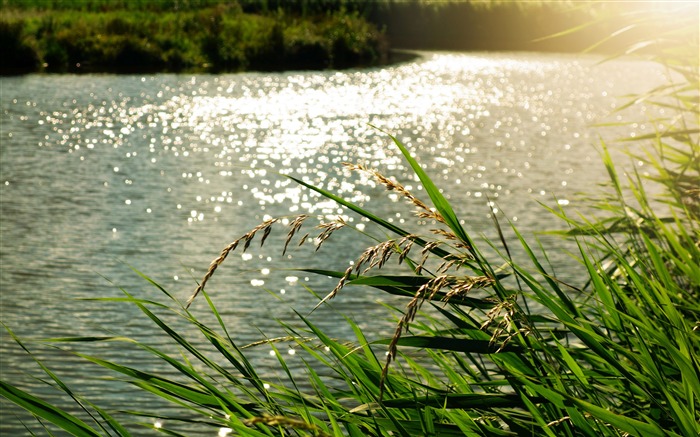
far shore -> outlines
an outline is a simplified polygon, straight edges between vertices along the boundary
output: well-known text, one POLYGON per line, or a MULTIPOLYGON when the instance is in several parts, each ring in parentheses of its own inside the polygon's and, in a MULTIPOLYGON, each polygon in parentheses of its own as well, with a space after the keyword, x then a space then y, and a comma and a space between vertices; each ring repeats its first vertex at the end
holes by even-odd
POLYGON ((184 9, 180 7, 114 0, 93 0, 88 3, 41 0, 4 0, 0 9, 0 47, 4 48, 0 62, 0 75, 17 75, 29 73, 118 73, 135 74, 158 73, 215 73, 249 71, 294 71, 377 67, 406 60, 410 50, 580 52, 594 47, 596 52, 616 54, 632 40, 650 31, 641 25, 600 43, 600 35, 613 34, 620 22, 601 20, 595 26, 587 26, 597 9, 567 8, 555 3, 531 3, 527 7, 513 3, 495 3, 488 7, 471 2, 445 3, 437 7, 419 2, 356 1, 329 8, 325 2, 285 1, 274 10, 260 6, 267 2, 203 0, 184 9))

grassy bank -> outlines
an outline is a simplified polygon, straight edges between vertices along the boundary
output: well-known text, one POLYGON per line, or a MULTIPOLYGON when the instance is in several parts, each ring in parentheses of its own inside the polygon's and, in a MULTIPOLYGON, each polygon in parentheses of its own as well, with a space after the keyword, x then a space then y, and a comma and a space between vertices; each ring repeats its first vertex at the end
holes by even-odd
POLYGON ((67 9, 3 8, 0 23, 0 40, 5 52, 1 62, 4 73, 19 73, 33 71, 64 72, 98 71, 119 72, 180 71, 225 71, 338 68, 376 64, 386 61, 389 47, 378 29, 356 13, 334 12, 302 16, 281 11, 266 14, 246 13, 236 4, 182 10, 168 9, 159 10, 114 8, 103 11, 67 9))
MULTIPOLYGON (((0 40, 5 52, 0 64, 0 72, 8 74, 38 71, 59 72, 99 71, 116 72, 269 70, 340 68, 381 64, 387 61, 389 47, 407 49, 490 50, 520 50, 578 52, 594 44, 600 37, 632 23, 644 2, 591 2, 587 3, 555 2, 454 1, 302 0, 153 0, 1 0, 0 40), (578 32, 553 38, 542 38, 573 28, 579 28, 578 32), (615 14, 621 21, 615 22, 603 18, 615 14)), ((655 32, 654 25, 636 26, 594 48, 599 51, 614 53, 655 32)), ((663 4, 663 11, 684 7, 687 14, 698 16, 697 6, 686 2, 670 1, 663 4)))

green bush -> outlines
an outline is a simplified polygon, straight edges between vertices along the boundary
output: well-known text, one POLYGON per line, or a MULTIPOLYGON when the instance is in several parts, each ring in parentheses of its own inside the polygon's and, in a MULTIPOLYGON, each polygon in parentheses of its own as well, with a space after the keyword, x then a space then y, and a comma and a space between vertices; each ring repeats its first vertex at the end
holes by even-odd
POLYGON ((40 58, 34 43, 24 32, 24 20, 8 20, 3 17, 0 21, 0 45, 3 49, 2 63, 0 66, 0 70, 4 72, 15 73, 21 73, 38 69, 40 66, 40 58))
POLYGON ((70 9, 38 12, 15 11, 14 15, 20 18, 3 23, 2 36, 12 50, 11 62, 28 71, 39 70, 44 63, 46 71, 118 71, 191 70, 236 71, 248 69, 269 70, 323 68, 374 63, 385 60, 387 56, 376 56, 389 50, 378 31, 358 16, 344 21, 337 16, 308 18, 288 16, 282 12, 264 15, 244 14, 238 6, 221 4, 211 8, 153 13, 145 10, 116 10, 108 12, 82 12, 70 9), (352 32, 360 32, 361 36, 354 37, 352 32), (336 47, 336 54, 332 54, 332 47, 336 47))
POLYGON ((320 32, 319 26, 313 20, 307 19, 290 19, 285 27, 283 35, 285 62, 294 68, 327 68, 331 66, 332 62, 329 44, 326 38, 320 32))
POLYGON ((382 56, 382 47, 387 44, 372 27, 357 14, 335 13, 324 23, 322 32, 330 42, 331 48, 333 65, 340 68, 354 65, 369 64, 379 61, 382 56))
POLYGON ((46 38, 43 42, 43 61, 45 70, 49 72, 63 72, 67 71, 69 64, 68 54, 66 48, 52 37, 50 38, 46 38))

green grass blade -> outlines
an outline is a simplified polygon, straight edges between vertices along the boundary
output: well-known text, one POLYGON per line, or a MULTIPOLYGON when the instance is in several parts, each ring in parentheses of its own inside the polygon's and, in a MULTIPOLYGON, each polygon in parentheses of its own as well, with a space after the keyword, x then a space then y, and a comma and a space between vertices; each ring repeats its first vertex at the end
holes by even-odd
MULTIPOLYGON (((469 409, 476 408, 480 409, 509 408, 522 408, 523 404, 521 396, 513 394, 482 394, 472 393, 462 394, 446 393, 442 395, 417 397, 392 399, 383 400, 382 405, 388 408, 415 408, 415 406, 454 409, 469 409)), ((367 410, 371 410, 377 408, 377 404, 369 404, 353 409, 357 412, 367 410)), ((531 399, 536 402, 546 402, 546 399, 536 397, 531 399)))
POLYGON ((434 206, 444 219, 448 227, 454 232, 457 237, 471 248, 473 244, 460 223, 451 205, 443 195, 424 170, 407 149, 396 137, 389 135, 392 140, 399 149, 415 173, 419 178, 423 186, 431 199, 434 206))
MULTIPOLYGON (((411 235, 409 232, 401 228, 342 198, 328 191, 315 186, 289 175, 283 175, 298 184, 317 192, 322 195, 355 212, 377 224, 398 235, 404 237, 411 235)), ((438 247, 431 249, 431 252, 441 257, 446 257, 450 253, 438 247)), ((427 244, 426 241, 418 237, 412 237, 412 241, 423 247, 427 244)))
MULTIPOLYGON (((502 347, 488 340, 478 340, 449 337, 427 336, 403 336, 398 341, 398 345, 412 347, 439 350, 446 350, 467 353, 490 354, 508 352, 517 352, 523 350, 520 346, 509 344, 502 347)), ((392 339, 382 339, 373 341, 373 344, 390 344, 392 339)))
POLYGON ((4 381, 0 381, 0 395, 11 401, 36 416, 46 420, 61 428, 75 436, 97 437, 101 436, 101 434, 76 417, 28 393, 9 384, 4 381))

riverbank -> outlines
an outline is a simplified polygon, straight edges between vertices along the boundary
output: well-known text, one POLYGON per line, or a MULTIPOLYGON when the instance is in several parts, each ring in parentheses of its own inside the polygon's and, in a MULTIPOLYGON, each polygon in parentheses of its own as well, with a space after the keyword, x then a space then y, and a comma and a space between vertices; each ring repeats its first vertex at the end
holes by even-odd
MULTIPOLYGON (((1 0, 0 5, 0 43, 5 51, 0 66, 0 74, 17 74, 33 72, 114 72, 118 73, 258 71, 335 69, 381 65, 390 61, 390 48, 413 50, 520 51, 580 52, 592 46, 599 52, 619 53, 633 41, 656 31, 635 21, 634 6, 591 3, 575 9, 565 2, 446 2, 442 3, 353 0, 329 2, 321 0, 252 1, 191 0, 186 2, 171 0, 146 1, 107 0, 73 1, 43 0, 1 0), (631 23, 626 31, 600 44, 600 35, 609 35, 631 23), (623 25, 617 20, 601 20, 610 14, 632 21, 623 25), (578 29, 566 34, 566 29, 578 29)), ((679 7, 677 2, 670 2, 664 12, 679 7)))
POLYGON ((118 72, 133 73, 161 71, 170 72, 190 71, 205 72, 263 70, 343 68, 382 64, 389 60, 389 46, 383 34, 372 24, 356 13, 335 12, 302 16, 281 11, 274 13, 247 13, 237 4, 223 5, 183 11, 121 10, 96 11, 72 10, 3 9, 0 21, 0 42, 5 52, 0 69, 3 74, 18 74, 32 72, 118 72))

